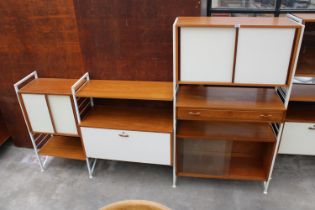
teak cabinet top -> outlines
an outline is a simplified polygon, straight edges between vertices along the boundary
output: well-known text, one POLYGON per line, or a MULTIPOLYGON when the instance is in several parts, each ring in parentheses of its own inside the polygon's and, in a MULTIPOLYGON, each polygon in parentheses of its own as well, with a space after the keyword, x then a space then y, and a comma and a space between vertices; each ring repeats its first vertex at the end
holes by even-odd
POLYGON ((148 100, 167 101, 173 101, 173 86, 172 82, 143 81, 132 81, 110 80, 90 80, 82 87, 78 91, 76 95, 79 97, 90 97, 101 98, 124 99, 148 100))
POLYGON ((258 17, 260 18, 252 17, 223 17, 225 18, 219 17, 179 17, 176 24, 177 27, 235 27, 235 25, 240 25, 240 27, 267 28, 301 28, 301 26, 295 22, 285 17, 276 18, 272 17, 258 17))
POLYGON ((297 14, 292 14, 295 16, 303 20, 304 23, 311 22, 315 22, 315 14, 311 13, 299 13, 297 14))
POLYGON ((78 80, 74 79, 70 79, 50 78, 38 78, 33 80, 20 89, 19 93, 40 94, 63 95, 71 95, 71 86, 78 80))

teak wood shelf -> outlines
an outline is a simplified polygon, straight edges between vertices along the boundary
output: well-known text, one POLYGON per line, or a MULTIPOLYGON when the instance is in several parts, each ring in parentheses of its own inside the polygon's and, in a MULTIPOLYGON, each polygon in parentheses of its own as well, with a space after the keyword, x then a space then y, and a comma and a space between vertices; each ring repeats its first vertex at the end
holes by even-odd
POLYGON ((102 98, 125 99, 152 100, 168 101, 172 101, 173 95, 172 90, 173 92, 173 84, 170 82, 166 82, 132 81, 106 80, 89 80, 85 85, 80 88, 76 94, 77 97, 87 97, 102 98))
POLYGON ((218 109, 253 110, 286 110, 281 100, 275 91, 271 88, 256 88, 234 87, 224 87, 202 86, 180 86, 178 91, 177 102, 177 107, 184 108, 209 108, 218 109))
POLYGON ((183 138, 216 140, 235 141, 258 142, 276 142, 276 137, 274 131, 269 123, 253 123, 231 122, 209 122, 191 121, 187 121, 183 120, 178 122, 177 133, 177 138, 183 138))
POLYGON ((291 94, 290 101, 310 102, 315 102, 315 85, 313 84, 294 84, 292 88, 292 92, 291 94))
POLYGON ((291 122, 310 123, 315 123, 315 104, 313 103, 309 103, 293 102, 295 103, 290 102, 287 113, 286 118, 286 122, 291 122))
POLYGON ((23 94, 23 93, 38 94, 43 94, 62 95, 71 95, 71 86, 78 80, 74 79, 70 79, 50 78, 38 78, 31 81, 21 88, 19 92, 23 94))
POLYGON ((102 105, 104 106, 98 106, 89 111, 85 117, 81 121, 80 126, 83 127, 108 128, 113 129, 126 129, 126 130, 158 132, 172 132, 172 113, 170 109, 157 107, 148 107, 139 105, 127 106, 129 107, 116 105, 108 106, 102 105))
POLYGON ((55 135, 57 136, 52 136, 44 146, 40 149, 39 154, 44 155, 58 157, 70 159, 81 160, 85 160, 84 148, 83 147, 81 141, 79 137, 73 137, 59 136, 55 135))
MULTIPOLYGON (((225 174, 216 175, 203 173, 183 172, 182 173, 179 169, 178 175, 181 176, 191 177, 204 178, 229 179, 234 180, 238 180, 261 181, 265 181, 267 178, 266 172, 261 163, 262 161, 259 159, 255 159, 248 157, 232 157, 229 164, 228 172, 225 174)), ((196 164, 193 169, 198 168, 203 169, 207 166, 201 164, 199 165, 195 163, 198 163, 198 158, 190 157, 188 156, 190 159, 191 164, 196 164)))

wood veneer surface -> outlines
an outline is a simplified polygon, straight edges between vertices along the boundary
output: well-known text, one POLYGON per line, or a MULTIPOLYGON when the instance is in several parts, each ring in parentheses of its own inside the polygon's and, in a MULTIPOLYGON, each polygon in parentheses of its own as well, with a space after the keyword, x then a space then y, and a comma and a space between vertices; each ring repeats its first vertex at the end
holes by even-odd
POLYGON ((211 108, 218 109, 259 110, 286 110, 280 98, 276 93, 274 89, 270 88, 250 88, 224 87, 190 86, 180 86, 178 94, 177 103, 177 107, 181 107, 183 108, 187 107, 192 108, 211 108))
POLYGON ((177 137, 182 138, 190 138, 216 140, 238 141, 269 142, 275 142, 276 138, 274 133, 269 123, 251 123, 229 122, 217 122, 183 121, 179 121, 177 131, 177 137))
POLYGON ((72 159, 81 160, 85 160, 85 157, 83 147, 80 138, 76 137, 72 137, 60 136, 55 135, 50 138, 46 144, 40 149, 39 154, 44 155, 58 157, 72 159))
POLYGON ((71 86, 78 80, 74 79, 70 79, 52 78, 39 78, 34 80, 33 80, 20 89, 20 93, 27 93, 42 94, 63 95, 71 95, 71 86))
POLYGON ((140 105, 120 106, 121 105, 104 106, 97 106, 90 111, 85 118, 82 119, 80 125, 82 127, 91 127, 112 129, 133 130, 137 131, 160 132, 164 132, 171 133, 173 124, 172 123, 172 109, 157 107, 148 107, 140 105))
POLYGON ((263 27, 288 28, 300 28, 301 26, 295 22, 291 20, 286 17, 274 18, 276 17, 258 17, 260 18, 254 17, 223 17, 225 18, 219 17, 179 17, 176 25, 179 27, 187 27, 208 26, 215 27, 213 26, 222 27, 235 27, 236 24, 240 24, 242 28, 243 27, 263 27))
POLYGON ((302 101, 309 102, 315 102, 315 85, 308 84, 310 85, 304 84, 294 84, 292 88, 291 96, 290 97, 290 101, 299 101, 304 102, 302 101))
POLYGON ((172 101, 173 95, 173 84, 170 82, 164 82, 142 81, 130 81, 108 80, 90 80, 77 92, 77 96, 82 97, 110 98, 121 99, 130 99, 153 100, 172 101))
POLYGON ((314 123, 315 121, 315 104, 313 103, 290 102, 288 108, 286 116, 286 121, 289 122, 299 122, 314 123))
POLYGON ((315 14, 311 13, 294 13, 293 15, 301 19, 303 19, 304 22, 315 22, 315 14))

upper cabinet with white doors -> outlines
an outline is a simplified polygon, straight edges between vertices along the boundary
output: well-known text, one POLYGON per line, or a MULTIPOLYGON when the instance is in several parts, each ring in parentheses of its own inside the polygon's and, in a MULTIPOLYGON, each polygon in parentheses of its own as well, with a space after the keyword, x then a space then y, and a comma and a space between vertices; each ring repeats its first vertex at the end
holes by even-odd
POLYGON ((256 84, 268 86, 287 86, 291 80, 290 74, 293 70, 293 63, 294 59, 297 54, 297 49, 300 33, 300 25, 286 18, 238 18, 228 17, 224 18, 220 17, 179 17, 174 25, 175 63, 177 71, 176 76, 177 82, 181 84, 195 84, 202 83, 230 85, 254 85, 256 84))
POLYGON ((22 104, 26 114, 26 119, 30 126, 31 131, 35 133, 47 133, 74 136, 78 136, 77 125, 74 113, 73 102, 71 94, 71 87, 75 82, 77 80, 71 79, 38 78, 33 80, 21 88, 19 92, 22 104))

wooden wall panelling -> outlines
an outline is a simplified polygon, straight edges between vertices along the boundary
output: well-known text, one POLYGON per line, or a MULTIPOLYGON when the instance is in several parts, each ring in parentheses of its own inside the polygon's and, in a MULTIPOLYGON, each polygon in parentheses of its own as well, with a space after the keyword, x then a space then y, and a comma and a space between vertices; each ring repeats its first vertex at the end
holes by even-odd
POLYGON ((177 16, 196 16, 200 15, 200 4, 199 0, 114 0, 74 0, 74 4, 76 13, 82 51, 85 63, 86 70, 89 71, 92 78, 97 79, 143 80, 172 81, 172 24, 177 16))
POLYGON ((34 70, 38 71, 40 77, 78 78, 84 71, 76 21, 73 4, 72 0, 57 0, 53 1, 43 0, 20 1, 9 0, 0 2, 0 67, 1 71, 0 84, 0 107, 3 112, 3 117, 10 132, 15 145, 31 147, 31 143, 28 136, 25 123, 14 91, 13 84, 20 79, 34 70))

